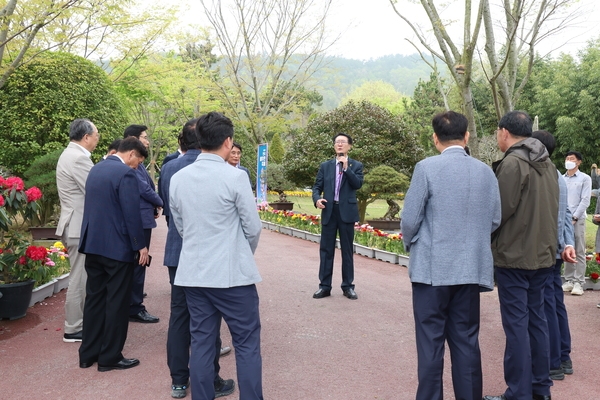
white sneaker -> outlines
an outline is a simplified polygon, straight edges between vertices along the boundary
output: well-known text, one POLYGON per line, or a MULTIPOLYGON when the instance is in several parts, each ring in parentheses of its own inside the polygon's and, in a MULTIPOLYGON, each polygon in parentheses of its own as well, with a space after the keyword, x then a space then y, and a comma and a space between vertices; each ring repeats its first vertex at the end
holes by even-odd
POLYGON ((571 295, 575 295, 580 296, 584 294, 583 288, 579 282, 576 282, 573 287, 572 292, 571 290, 571 295))
POLYGON ((573 282, 569 281, 566 281, 562 286, 562 290, 565 292, 570 292, 573 290, 574 286, 573 282))

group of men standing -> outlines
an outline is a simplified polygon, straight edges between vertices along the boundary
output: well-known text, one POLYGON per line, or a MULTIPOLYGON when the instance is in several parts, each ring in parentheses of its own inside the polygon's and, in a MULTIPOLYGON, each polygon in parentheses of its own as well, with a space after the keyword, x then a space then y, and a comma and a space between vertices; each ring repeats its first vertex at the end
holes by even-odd
MULTIPOLYGON (((401 223, 405 249, 410 252, 409 274, 413 289, 413 303, 418 359, 418 400, 443 399, 442 377, 445 341, 451 352, 453 385, 456 398, 478 400, 482 398, 482 371, 479 345, 480 307, 479 292, 493 290, 495 276, 506 343, 504 361, 505 392, 497 396, 484 396, 484 400, 510 400, 551 399, 552 379, 564 379, 564 374, 573 373, 570 355, 570 337, 560 278, 560 268, 563 260, 574 264, 577 224, 585 219, 585 203, 574 211, 569 180, 576 168, 568 164, 564 179, 549 159, 556 144, 551 134, 544 131, 532 132, 532 119, 523 111, 508 112, 499 122, 495 137, 504 157, 490 168, 465 152, 469 137, 467 119, 459 113, 449 111, 433 117, 433 141, 440 154, 417 163, 405 200, 401 223)), ((584 255, 585 243, 582 251, 577 247, 577 256, 584 255)))
POLYGON ((236 350, 240 392, 249 398, 262 399, 262 381, 260 349, 260 320, 258 312, 258 297, 255 285, 261 279, 253 259, 261 228, 247 172, 232 167, 225 162, 233 148, 233 124, 220 113, 210 113, 187 123, 181 136, 185 143, 185 155, 166 164, 162 182, 167 190, 159 196, 143 164, 149 143, 145 125, 131 125, 125 131, 124 137, 102 161, 93 166, 90 156, 99 141, 98 129, 88 119, 76 119, 70 126, 70 143, 61 156, 57 168, 57 183, 61 204, 61 216, 57 233, 61 235, 70 255, 71 265, 71 281, 67 293, 64 342, 82 342, 79 351, 79 366, 86 369, 97 362, 99 371, 128 369, 140 364, 138 359, 124 357, 122 353, 129 321, 151 323, 159 321, 143 307, 145 269, 151 261, 148 251, 152 229, 163 205, 168 207, 169 235, 164 256, 172 285, 171 317, 167 347, 169 367, 173 381, 172 397, 184 397, 190 380, 194 383, 193 398, 210 399, 233 393, 234 380, 222 380, 218 374, 218 359, 223 351, 219 335, 222 316, 228 324, 236 350), (214 176, 225 177, 216 182, 214 176))

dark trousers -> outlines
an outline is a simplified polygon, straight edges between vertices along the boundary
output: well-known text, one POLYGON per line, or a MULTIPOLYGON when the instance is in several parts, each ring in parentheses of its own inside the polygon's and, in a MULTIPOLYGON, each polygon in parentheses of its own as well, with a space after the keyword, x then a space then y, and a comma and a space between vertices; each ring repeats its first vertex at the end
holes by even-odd
POLYGON ((550 357, 550 370, 556 370, 560 368, 561 361, 566 361, 570 360, 571 344, 571 338, 566 308, 564 302, 564 294, 562 289, 561 268, 563 263, 563 259, 557 259, 552 271, 551 275, 548 279, 544 294, 545 300, 545 312, 548 325, 550 357))
POLYGON ((88 278, 86 284, 86 297, 83 318, 84 327, 82 344, 79 349, 80 362, 91 362, 96 361, 100 364, 106 365, 116 363, 123 359, 122 350, 126 340, 128 329, 128 304, 132 278, 133 264, 117 261, 99 255, 88 254, 84 263, 88 278))
MULTIPOLYGON (((135 315, 144 310, 145 310, 145 306, 143 304, 143 298, 146 269, 147 267, 139 265, 135 265, 133 273, 133 280, 132 285, 130 302, 129 315, 135 315)), ((144 229, 144 236, 146 247, 149 251, 152 229, 144 229)))
POLYGON ((504 359, 504 370, 505 380, 508 387, 505 393, 507 400, 514 400, 531 399, 533 394, 550 396, 550 389, 552 382, 549 377, 549 347, 548 326, 544 309, 544 290, 553 269, 549 267, 536 270, 530 270, 503 268, 495 268, 502 322, 506 337, 506 343, 504 359))
POLYGON ((240 400, 263 400, 262 385, 262 361, 260 347, 260 334, 261 328, 259 312, 259 302, 257 290, 255 285, 227 288, 183 287, 185 294, 190 314, 191 348, 190 371, 193 400, 199 400, 214 399, 215 394, 213 382, 214 372, 214 361, 216 349, 214 344, 220 332, 220 322, 223 317, 231 333, 235 354, 240 400))
POLYGON ((443 378, 445 343, 447 341, 451 356, 453 385, 456 400, 480 400, 482 396, 482 375, 481 358, 478 338, 480 323, 480 290, 478 285, 435 286, 413 282, 412 287, 418 363, 418 381, 416 400, 443 400, 443 378))
POLYGON ((331 291, 332 285, 333 266, 335 251, 336 239, 336 235, 339 231, 339 235, 342 257, 342 282, 341 286, 342 290, 354 289, 355 285, 353 284, 354 278, 353 251, 354 227, 354 222, 350 223, 343 222, 340 216, 339 205, 334 203, 331 217, 326 225, 322 225, 320 244, 320 263, 319 272, 320 288, 331 291))
MULTIPOLYGON (((188 309, 184 291, 182 287, 173 285, 177 269, 177 267, 168 267, 171 287, 171 312, 169 322, 167 345, 167 362, 170 372, 173 385, 182 385, 187 384, 190 376, 189 370, 190 348, 191 339, 190 330, 190 315, 188 309)), ((219 360, 221 344, 221 339, 219 334, 215 343, 216 355, 214 360, 215 380, 217 380, 220 369, 219 360)))

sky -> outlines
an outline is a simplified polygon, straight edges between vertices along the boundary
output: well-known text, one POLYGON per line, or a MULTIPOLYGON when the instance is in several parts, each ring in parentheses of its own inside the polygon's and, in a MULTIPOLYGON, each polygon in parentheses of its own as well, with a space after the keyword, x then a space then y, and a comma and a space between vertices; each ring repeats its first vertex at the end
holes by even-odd
MULTIPOLYGON (((406 39, 417 42, 416 37, 410 28, 394 11, 388 0, 335 0, 328 19, 328 26, 331 37, 339 37, 327 54, 362 60, 395 54, 411 55, 416 53, 415 49, 406 39)), ((575 7, 580 9, 581 16, 568 28, 563 30, 558 34, 544 41, 538 46, 538 50, 544 54, 550 53, 557 56, 560 52, 574 54, 585 46, 587 41, 600 36, 600 31, 597 27, 600 23, 600 3, 596 0, 579 0, 575 7)), ((429 22, 419 2, 414 0, 398 0, 403 12, 410 16, 411 21, 425 30, 429 27, 429 22)), ((443 19, 456 21, 455 25, 449 25, 449 29, 455 29, 456 33, 450 31, 452 35, 460 34, 462 14, 459 4, 464 4, 462 0, 436 1, 436 4, 451 4, 440 10, 443 19)), ((167 0, 180 5, 184 11, 181 15, 181 21, 190 21, 193 15, 196 22, 202 13, 199 0, 167 0), (187 7, 183 5, 187 2, 187 7)), ((483 46, 482 40, 479 46, 483 46)), ((204 25, 209 26, 207 21, 204 25)))

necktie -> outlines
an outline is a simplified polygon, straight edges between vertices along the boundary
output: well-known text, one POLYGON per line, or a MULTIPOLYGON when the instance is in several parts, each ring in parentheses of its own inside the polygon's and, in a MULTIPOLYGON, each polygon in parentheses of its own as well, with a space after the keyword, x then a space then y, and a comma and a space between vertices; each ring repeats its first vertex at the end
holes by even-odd
POLYGON ((337 163, 336 166, 336 185, 335 192, 334 201, 339 201, 339 193, 341 185, 342 175, 341 171, 339 169, 338 164, 340 163, 337 163))

